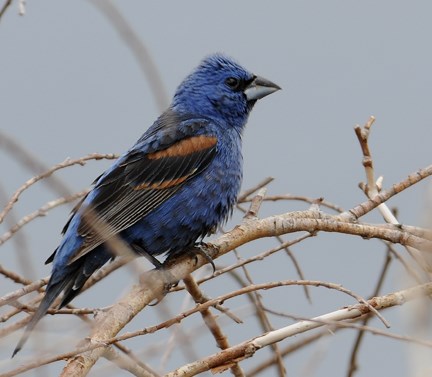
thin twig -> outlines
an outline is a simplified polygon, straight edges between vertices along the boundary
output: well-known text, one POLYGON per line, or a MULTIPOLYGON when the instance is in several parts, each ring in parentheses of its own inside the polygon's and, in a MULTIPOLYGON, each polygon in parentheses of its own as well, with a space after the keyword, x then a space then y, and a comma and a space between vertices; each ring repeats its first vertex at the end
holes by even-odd
MULTIPOLYGON (((365 330, 359 330, 352 350, 349 365, 347 376, 352 377, 356 371, 358 367, 357 358, 360 347, 365 334, 365 330)), ((392 260, 391 253, 389 249, 387 249, 386 257, 384 261, 380 275, 372 296, 375 297, 379 295, 389 268, 392 260)), ((366 326, 372 317, 371 316, 367 316, 363 320, 361 325, 366 326)))
MULTIPOLYGON (((299 262, 298 261, 294 254, 290 249, 288 246, 284 246, 283 248, 285 252, 291 260, 292 263, 297 273, 298 277, 302 280, 306 280, 305 276, 299 262)), ((311 297, 308 286, 304 286, 303 289, 306 298, 310 303, 311 301, 311 297)), ((280 242, 280 246, 288 244, 283 240, 282 236, 277 236, 276 239, 280 242)), ((311 233, 306 235, 302 238, 305 239, 313 236, 315 235, 311 233)))
POLYGON ((3 6, 0 11, 0 21, 1 19, 8 8, 10 6, 12 2, 12 0, 6 0, 4 4, 3 5, 3 6))
MULTIPOLYGON (((15 291, 9 293, 0 298, 0 307, 18 299, 19 298, 31 292, 38 290, 42 287, 47 284, 49 277, 45 277, 47 278, 40 279, 36 281, 28 283, 29 284, 15 291)), ((23 285, 25 283, 19 282, 23 285)))
MULTIPOLYGON (((34 175, 37 175, 49 169, 49 166, 42 162, 40 158, 36 155, 31 153, 27 148, 11 136, 0 130, 0 147, 10 154, 13 158, 34 175)), ((43 180, 47 188, 48 188, 59 196, 67 196, 71 194, 69 188, 62 180, 55 176, 50 176, 48 180, 43 180)))
POLYGON ((238 197, 237 202, 240 203, 246 202, 251 200, 253 199, 248 199, 249 196, 265 186, 272 182, 275 179, 272 177, 267 177, 255 186, 242 192, 238 197))
MULTIPOLYGON (((259 189, 258 194, 253 197, 250 201, 250 209, 246 211, 245 209, 238 205, 237 208, 241 211, 245 213, 244 218, 254 218, 257 214, 265 197, 266 189, 263 187, 259 189)), ((300 265, 297 260, 295 256, 287 246, 282 247, 291 260, 298 275, 300 279, 305 280, 305 277, 302 270, 300 265)), ((305 286, 303 288, 306 297, 309 301, 311 300, 308 288, 309 287, 305 286)), ((286 244, 280 235, 275 237, 281 245, 286 244)), ((262 186, 272 180, 268 177, 267 180, 262 181, 259 185, 262 186)), ((311 202, 312 205, 316 203, 316 199, 311 202)), ((244 268, 245 264, 240 267, 244 268)), ((256 188, 254 188, 254 192, 256 188)), ((250 192, 251 190, 247 191, 250 192)), ((322 200, 319 201, 322 202, 322 200)))
POLYGON ((48 202, 37 210, 25 216, 18 221, 6 232, 0 237, 0 246, 8 240, 17 232, 24 226, 30 222, 38 217, 46 216, 47 212, 52 209, 64 204, 75 200, 84 196, 88 193, 88 189, 84 190, 69 196, 59 198, 48 202))
POLYGON ((30 179, 26 182, 14 193, 9 201, 3 210, 0 214, 0 224, 2 223, 5 217, 12 208, 19 198, 22 193, 34 184, 41 180, 50 176, 58 170, 74 165, 85 165, 87 161, 91 160, 110 159, 115 159, 119 156, 112 154, 105 154, 93 153, 78 159, 70 160, 72 159, 67 159, 63 162, 56 165, 44 172, 30 179))
MULTIPOLYGON (((396 305, 401 305, 410 300, 427 295, 432 294, 432 284, 430 283, 369 300, 369 305, 358 304, 353 307, 343 309, 333 312, 308 320, 304 320, 299 322, 274 331, 259 337, 255 337, 230 348, 183 366, 170 373, 166 374, 165 377, 190 377, 203 372, 217 368, 219 370, 233 359, 239 360, 251 357, 259 350, 273 343, 300 333, 328 324, 338 325, 352 327, 352 324, 347 324, 339 321, 348 319, 352 319, 360 317, 369 312, 369 307, 373 306, 377 309, 381 309, 396 305)), ((417 339, 399 336, 393 334, 392 338, 415 342, 428 347, 432 347, 432 342, 428 341, 422 341, 417 339)), ((382 335, 388 334, 386 332, 376 331, 382 335)))
POLYGON ((250 203, 250 207, 246 213, 245 212, 244 218, 256 218, 259 211, 267 190, 264 186, 258 190, 257 194, 253 197, 250 203))
MULTIPOLYGON (((28 279, 23 277, 17 273, 13 271, 9 270, 5 268, 0 264, 0 274, 11 280, 16 283, 20 284, 27 285, 32 283, 32 281, 28 279)), ((0 305, 1 307, 1 303, 0 305)))
POLYGON ((169 103, 168 98, 162 78, 158 68, 147 48, 142 40, 124 17, 116 6, 112 1, 88 0, 103 14, 104 14, 113 27, 125 44, 129 48, 136 60, 141 70, 144 74, 149 84, 151 92, 154 96, 158 108, 160 112, 165 110, 169 103))
MULTIPOLYGON (((183 319, 223 301, 260 289, 271 289, 277 287, 306 284, 318 287, 320 286, 350 294, 339 285, 320 281, 292 281, 288 280, 254 285, 231 292, 210 300, 157 325, 133 332, 110 338, 88 340, 84 346, 80 346, 75 350, 58 355, 42 358, 24 365, 7 373, 2 377, 10 377, 49 363, 70 358, 70 364, 63 370, 63 375, 68 375, 74 363, 79 361, 81 373, 88 368, 83 354, 78 361, 75 356, 109 346, 111 344, 138 336, 153 333, 163 328, 167 328, 182 321, 183 319)), ((322 326, 323 321, 332 321, 359 317, 369 313, 372 307, 379 310, 396 305, 402 305, 410 300, 432 294, 432 283, 422 285, 396 292, 369 300, 367 304, 359 304, 309 320, 283 328, 254 339, 253 347, 260 348, 287 337, 301 333, 314 328, 322 326)), ((133 305, 133 300, 139 298, 139 294, 146 295, 142 287, 135 286, 133 290, 120 301, 118 305, 122 306, 126 304, 133 305)), ((249 341, 230 348, 228 354, 234 356, 244 357, 246 352, 250 357, 252 354, 247 353, 249 341)), ((156 279, 157 271, 153 271, 152 286, 156 288, 156 279)), ((109 312, 107 318, 119 321, 119 317, 113 318, 109 312)), ((97 353, 103 355, 103 349, 97 353)), ((207 366, 212 366, 212 361, 207 366)), ((147 301, 152 297, 146 297, 147 301)), ((225 357, 228 356, 222 351, 225 357)))
MULTIPOLYGON (((30 278, 34 278, 36 275, 35 270, 33 265, 27 262, 31 259, 31 255, 28 240, 24 233, 22 233, 13 238, 14 250, 14 254, 16 255, 18 264, 20 270, 26 277, 30 278)), ((5 225, 9 227, 13 226, 17 220, 16 218, 16 214, 12 211, 6 219, 5 225)), ((8 199, 8 193, 4 189, 2 185, 0 185, 0 203, 6 203, 8 199)))
MULTIPOLYGON (((261 261, 273 254, 281 250, 301 242, 306 239, 312 236, 311 234, 305 234, 305 235, 289 241, 284 242, 280 245, 255 256, 245 259, 241 259, 236 263, 229 266, 223 268, 219 268, 211 275, 207 277, 197 280, 197 283, 200 284, 216 278, 221 275, 232 271, 238 268, 243 266, 257 261, 261 261)), ((171 291, 179 291, 184 289, 184 286, 179 285, 172 288, 171 291)))
POLYGON ((110 347, 108 347, 104 353, 104 357, 115 364, 120 368, 125 370, 137 377, 159 377, 160 375, 155 372, 151 370, 146 366, 144 366, 140 363, 138 363, 132 358, 128 357, 128 354, 124 355, 120 354, 110 347))
MULTIPOLYGON (((292 201, 302 201, 307 203, 312 204, 316 201, 316 199, 304 196, 289 194, 282 194, 280 195, 267 195, 263 200, 264 202, 269 201, 285 201, 283 200, 292 201)), ((338 205, 323 199, 320 204, 322 206, 334 210, 335 212, 342 213, 344 212, 344 209, 338 205)), ((247 203, 252 199, 247 198, 242 201, 242 203, 247 203)))
POLYGON ((432 175, 432 164, 422 169, 419 169, 417 172, 410 174, 407 178, 402 181, 392 185, 392 187, 386 190, 383 190, 372 198, 365 202, 353 208, 346 212, 343 212, 340 216, 341 219, 347 218, 351 218, 354 220, 356 220, 370 212, 381 204, 385 202, 395 195, 416 184, 422 180, 432 175))
MULTIPOLYGON (((226 336, 223 332, 209 308, 206 308, 200 312, 204 322, 210 331, 214 338, 217 344, 220 349, 226 349, 230 347, 228 340, 226 336)), ((191 295, 194 299, 195 303, 200 304, 204 303, 210 299, 204 296, 199 286, 191 275, 189 275, 183 279, 187 290, 191 295)), ((237 377, 244 377, 244 374, 239 364, 234 362, 230 369, 233 375, 237 377)))
MULTIPOLYGON (((262 297, 259 291, 255 291, 248 294, 253 304, 258 319, 264 332, 274 331, 274 329, 265 311, 262 302, 262 297)), ((282 377, 286 375, 286 370, 281 355, 278 344, 271 344, 272 351, 274 355, 276 360, 275 364, 279 374, 282 377)), ((244 286, 255 285, 250 275, 248 270, 244 264, 241 268, 247 280, 247 284, 242 285, 244 286)), ((236 256, 238 260, 240 259, 237 250, 234 250, 236 256)))
MULTIPOLYGON (((381 189, 382 181, 382 176, 379 180, 375 181, 375 176, 372 156, 368 142, 371 130, 371 127, 375 120, 375 119, 372 115, 370 118, 362 128, 358 124, 354 129, 359 141, 363 154, 363 164, 367 180, 367 185, 363 186, 363 190, 367 197, 371 199, 377 197, 381 189)), ((406 250, 413 258, 416 262, 426 270, 432 270, 432 260, 414 248, 405 245, 406 250)), ((386 222, 400 227, 399 221, 385 203, 381 203, 377 207, 386 222)))

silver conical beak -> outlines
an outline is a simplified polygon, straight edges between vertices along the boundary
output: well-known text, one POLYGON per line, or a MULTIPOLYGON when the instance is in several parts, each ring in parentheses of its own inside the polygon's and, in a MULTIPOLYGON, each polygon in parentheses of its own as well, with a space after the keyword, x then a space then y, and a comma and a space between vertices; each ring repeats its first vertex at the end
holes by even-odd
POLYGON ((281 89, 278 85, 260 76, 256 76, 256 77, 249 85, 244 91, 248 101, 257 100, 262 98, 281 89))

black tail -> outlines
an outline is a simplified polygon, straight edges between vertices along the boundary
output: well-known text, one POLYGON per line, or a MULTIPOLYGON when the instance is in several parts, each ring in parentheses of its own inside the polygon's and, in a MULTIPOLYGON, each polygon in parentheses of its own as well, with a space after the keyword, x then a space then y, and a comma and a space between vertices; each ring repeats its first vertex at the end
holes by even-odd
POLYGON ((65 268, 54 272, 49 281, 46 290, 45 295, 40 304, 26 328, 11 357, 13 357, 21 350, 35 326, 46 313, 57 297, 63 292, 64 294, 62 302, 59 306, 60 308, 68 304, 75 296, 79 294, 84 284, 94 271, 98 269, 109 260, 112 256, 103 249, 100 249, 98 253, 93 252, 84 256, 65 268))
POLYGON ((70 279, 64 279, 59 282, 50 286, 49 282, 47 288, 45 295, 40 304, 38 308, 34 314, 30 322, 26 325, 25 331, 17 345, 13 351, 12 358, 20 351, 28 339, 32 331, 41 318, 45 315, 52 304, 62 291, 66 289, 74 281, 70 279))

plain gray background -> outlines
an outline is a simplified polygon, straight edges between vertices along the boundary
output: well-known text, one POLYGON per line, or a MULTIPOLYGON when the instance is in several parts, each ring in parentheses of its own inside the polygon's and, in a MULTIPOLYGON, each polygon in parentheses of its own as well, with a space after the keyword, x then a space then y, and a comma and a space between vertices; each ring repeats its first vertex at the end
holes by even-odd
MULTIPOLYGON (((244 189, 254 185, 267 176, 275 177, 268 194, 291 193, 315 198, 321 196, 347 209, 365 200, 357 185, 364 177, 360 149, 352 127, 357 123, 363 123, 373 114, 377 119, 372 131, 371 146, 377 174, 384 176, 385 187, 430 164, 432 57, 432 3, 428 1, 278 1, 156 2, 125 0, 115 4, 149 50, 170 96, 180 82, 207 54, 220 51, 229 54, 250 70, 279 84, 284 90, 261 101, 251 115, 244 138, 244 189)), ((135 59, 106 18, 89 1, 46 1, 28 2, 25 17, 18 16, 15 1, 0 22, 0 131, 12 137, 47 166, 94 152, 121 153, 131 145, 161 112, 135 59)), ((385 254, 385 246, 376 240, 366 241, 343 235, 321 234, 293 248, 308 279, 337 282, 365 297, 371 294, 385 254)), ((36 279, 48 275, 51 268, 42 264, 57 245, 70 207, 60 207, 22 230, 22 245, 9 240, 0 250, 0 264, 36 279), (27 250, 28 271, 23 272, 16 256, 18 248, 27 250)), ((345 376, 355 331, 344 330, 287 358, 285 362, 289 376, 345 376)), ((79 320, 45 317, 42 326, 48 333, 41 342, 30 342, 22 353, 11 362, 9 356, 17 340, 18 334, 0 340, 0 371, 9 370, 33 356, 35 346, 44 354, 70 348, 89 331, 79 320)), ((356 376, 415 376, 416 369, 407 344, 368 334, 359 355, 360 369, 356 376)), ((312 305, 307 302, 300 288, 289 288, 263 294, 269 307, 300 316, 316 316, 352 303, 351 299, 339 293, 317 288, 312 289, 312 305)), ((94 307, 111 305, 137 279, 125 268, 75 300, 74 305, 94 307)), ((418 225, 424 215, 427 182, 423 182, 390 201, 389 205, 398 207, 401 223, 418 225)), ((1 188, 8 197, 33 174, 18 163, 0 143, 1 188)), ((297 278, 291 262, 281 253, 251 267, 255 282, 297 278)), ((260 333, 245 300, 226 304, 244 315, 245 325, 235 325, 225 317, 222 321, 233 345, 260 333)), ((57 173, 75 192, 85 187, 111 163, 105 160, 57 173)), ((42 182, 25 192, 14 209, 16 220, 57 196, 42 182)), ((308 208, 304 203, 281 202, 264 205, 261 216, 308 208)), ((387 293, 405 287, 402 270, 395 262, 382 292, 387 293)), ((157 323, 163 315, 153 316, 160 309, 150 308, 128 326, 126 330, 134 330, 157 323)), ((402 319, 402 310, 396 308, 384 313, 392 325, 391 333, 410 334, 402 319)), ((212 296, 237 288, 228 277, 203 288, 212 296)), ((210 337, 196 339, 195 354, 204 356, 218 351, 210 337)), ((261 240, 240 251, 245 258, 276 245, 274 240, 261 240)), ((163 370, 169 371, 190 360, 181 350, 181 341, 163 370)), ((128 375, 102 361, 91 374, 128 375)), ((158 335, 127 344, 137 349, 159 344, 158 335)), ((160 304, 177 311, 184 298, 173 295, 160 304)), ((245 370, 270 355, 265 349, 245 364, 245 370)), ((18 287, 0 278, 0 296, 18 287)), ((157 368, 160 362, 154 355, 144 354, 143 359, 157 368)), ((55 375, 63 363, 45 369, 46 375, 55 375)), ((274 318, 274 327, 286 325, 291 320, 274 318)), ((382 222, 379 214, 366 216, 367 221, 382 222)), ((226 265, 235 261, 232 255, 216 263, 226 265)), ((184 325, 194 328, 200 320, 191 320, 184 325)), ((298 337, 281 342, 281 347, 296 341, 298 337)), ((163 345, 153 353, 161 355, 165 350, 163 345)), ((3 223, 1 234, 10 227, 3 223)))

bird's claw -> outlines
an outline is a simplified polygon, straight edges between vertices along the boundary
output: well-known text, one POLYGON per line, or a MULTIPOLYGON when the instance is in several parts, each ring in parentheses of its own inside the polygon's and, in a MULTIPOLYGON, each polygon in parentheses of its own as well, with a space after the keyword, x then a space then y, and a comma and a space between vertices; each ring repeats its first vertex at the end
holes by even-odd
POLYGON ((214 262, 212 258, 209 254, 208 251, 212 246, 206 243, 201 241, 202 242, 197 242, 192 250, 194 252, 203 256, 212 267, 213 271, 213 275, 215 273, 216 269, 214 262))

